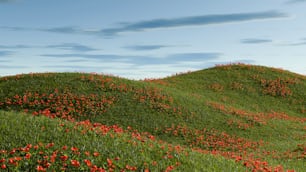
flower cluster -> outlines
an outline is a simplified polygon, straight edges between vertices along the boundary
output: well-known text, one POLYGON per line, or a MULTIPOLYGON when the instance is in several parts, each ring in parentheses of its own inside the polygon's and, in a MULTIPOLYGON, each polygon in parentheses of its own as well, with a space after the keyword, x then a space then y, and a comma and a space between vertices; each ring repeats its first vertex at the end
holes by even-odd
POLYGON ((93 95, 75 95, 69 92, 65 93, 59 93, 56 89, 53 93, 43 94, 28 92, 22 95, 16 95, 11 98, 6 98, 4 102, 0 102, 0 106, 4 109, 22 109, 27 112, 27 111, 31 111, 35 115, 42 114, 46 116, 54 118, 55 117, 59 117, 65 119, 69 119, 78 118, 87 115, 94 115, 101 114, 105 113, 110 106, 115 102, 115 97, 109 96, 100 96, 92 94, 93 95))
POLYGON ((297 81, 294 79, 289 79, 285 80, 280 78, 276 78, 278 79, 270 80, 261 79, 260 82, 263 89, 262 92, 265 94, 273 96, 279 96, 283 97, 290 96, 293 94, 290 88, 289 89, 289 85, 295 84, 297 81))

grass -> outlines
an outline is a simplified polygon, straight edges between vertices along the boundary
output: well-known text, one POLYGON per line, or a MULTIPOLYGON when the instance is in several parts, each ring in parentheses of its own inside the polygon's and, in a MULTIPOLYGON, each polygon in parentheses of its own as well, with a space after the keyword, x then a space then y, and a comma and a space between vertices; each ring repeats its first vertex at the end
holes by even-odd
POLYGON ((163 143, 141 136, 141 140, 134 136, 135 132, 129 131, 114 127, 106 132, 101 133, 98 127, 93 127, 89 122, 78 124, 59 119, 52 119, 41 116, 37 117, 28 115, 23 113, 7 112, 0 111, 0 124, 1 128, 0 132, 1 148, 3 150, 0 154, 0 158, 5 160, 4 164, 12 171, 25 171, 39 168, 58 171, 63 170, 81 170, 88 171, 95 168, 102 168, 106 170, 127 170, 144 171, 147 169, 154 171, 160 171, 172 167, 177 170, 184 171, 191 171, 195 170, 200 171, 211 171, 218 170, 243 171, 242 166, 236 166, 235 161, 227 160, 220 156, 215 156, 194 152, 189 149, 185 149, 180 147, 174 149, 174 145, 163 143), (81 164, 72 164, 73 160, 81 164), (85 162, 86 160, 91 164, 89 165, 85 162), (170 156, 167 158, 163 157, 170 156))
POLYGON ((50 158, 38 163, 39 158, 44 158, 35 149, 31 148, 33 158, 25 159, 26 153, 21 151, 16 154, 2 153, 0 157, 0 165, 6 165, 6 168, 22 170, 31 168, 36 170, 53 169, 57 171, 61 168, 69 170, 94 169, 94 165, 101 170, 152 171, 168 171, 172 170, 183 171, 243 171, 247 170, 270 171, 283 171, 287 170, 304 171, 306 145, 305 144, 306 81, 304 76, 278 69, 240 64, 219 66, 214 68, 178 75, 161 79, 155 79, 140 81, 134 81, 116 77, 93 74, 71 73, 48 73, 19 75, 0 78, 0 106, 1 110, 0 151, 9 152, 15 148, 24 147, 29 144, 36 145, 48 152, 47 156, 52 157, 52 152, 57 152, 57 157, 52 163, 50 158), (61 150, 65 144, 68 148, 77 147, 80 153, 73 159, 69 159, 64 162, 58 157, 66 155, 70 158, 74 156, 74 152, 69 149, 61 150), (103 156, 92 156, 86 157, 85 152, 96 152, 103 156), (23 160, 10 162, 10 158, 18 156, 23 160), (92 165, 87 166, 85 160, 90 160, 92 165), (54 143, 50 150, 45 146, 54 143), (104 133, 100 131, 102 125, 104 133), (1 156, 5 159, 1 163, 1 156))

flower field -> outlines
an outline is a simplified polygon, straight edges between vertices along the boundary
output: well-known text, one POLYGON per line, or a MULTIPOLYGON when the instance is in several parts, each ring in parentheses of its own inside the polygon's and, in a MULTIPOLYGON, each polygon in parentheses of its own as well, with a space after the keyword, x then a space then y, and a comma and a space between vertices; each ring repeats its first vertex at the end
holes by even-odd
POLYGON ((75 73, 37 73, 4 77, 0 77, 0 171, 158 171, 274 171, 278 172, 293 171, 305 171, 306 156, 306 77, 278 69, 240 64, 230 64, 200 71, 185 73, 162 79, 146 79, 142 81, 134 81, 106 75, 75 73))

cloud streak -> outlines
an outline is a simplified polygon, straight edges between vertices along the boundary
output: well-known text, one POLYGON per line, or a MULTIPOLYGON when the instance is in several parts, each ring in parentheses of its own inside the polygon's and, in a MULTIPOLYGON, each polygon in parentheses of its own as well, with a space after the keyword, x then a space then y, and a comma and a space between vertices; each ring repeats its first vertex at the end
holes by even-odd
POLYGON ((61 33, 67 34, 70 33, 68 34, 75 33, 80 33, 84 32, 82 30, 72 26, 68 26, 64 27, 59 27, 44 29, 38 29, 36 30, 48 32, 61 33))
POLYGON ((92 48, 88 46, 75 43, 62 43, 64 44, 53 45, 49 45, 45 47, 48 48, 56 48, 58 49, 67 50, 81 52, 85 52, 97 50, 97 49, 92 48))
POLYGON ((242 39, 240 42, 244 44, 258 44, 269 43, 273 41, 270 39, 263 39, 253 38, 249 38, 247 39, 242 39))
POLYGON ((134 56, 130 55, 126 56, 122 55, 102 54, 48 54, 40 55, 46 57, 51 57, 63 59, 72 58, 76 58, 76 57, 85 59, 90 60, 94 60, 100 62, 123 62, 135 65, 156 64, 175 64, 185 62, 200 62, 212 60, 219 58, 222 54, 218 53, 183 53, 179 54, 173 54, 162 57, 139 56, 134 56))
POLYGON ((163 48, 169 47, 171 46, 161 45, 136 45, 132 46, 126 46, 122 48, 124 48, 132 50, 141 51, 151 50, 155 50, 163 48))
POLYGON ((78 28, 71 26, 60 27, 46 28, 31 28, 15 26, 14 27, 10 26, 1 26, 0 28, 4 30, 11 31, 35 31, 46 32, 53 33, 70 34, 88 34, 90 33, 86 31, 79 28, 78 28))
POLYGON ((14 49, 27 48, 31 48, 31 46, 25 45, 0 45, 0 48, 3 49, 14 49))
POLYGON ((0 51, 0 56, 8 56, 12 54, 14 52, 10 51, 0 51))
POLYGON ((304 2, 305 4, 306 0, 290 0, 285 3, 287 4, 292 4, 303 3, 304 2))
POLYGON ((114 36, 121 33, 126 32, 136 32, 154 29, 160 29, 180 27, 187 26, 202 26, 214 24, 222 24, 227 23, 242 22, 258 20, 274 19, 279 18, 283 18, 290 17, 286 14, 281 12, 273 11, 264 11, 266 12, 248 13, 224 14, 208 15, 185 17, 170 19, 156 19, 131 23, 123 24, 119 27, 110 28, 104 29, 100 31, 103 35, 108 36, 114 36))
POLYGON ((294 43, 284 44, 287 46, 299 46, 306 45, 306 38, 302 38, 304 39, 301 39, 301 41, 294 43))
POLYGON ((0 3, 5 3, 14 2, 16 0, 0 0, 0 3))
POLYGON ((34 29, 23 27, 17 27, 5 26, 1 26, 0 28, 5 30, 12 31, 29 31, 36 30, 38 29, 34 29))
MULTIPOLYGON (((265 12, 243 13, 221 14, 196 16, 175 18, 169 19, 155 19, 129 23, 127 22, 122 23, 117 27, 93 30, 88 30, 75 27, 71 26, 60 27, 48 28, 32 28, 18 27, 4 26, 0 27, 2 29, 13 31, 38 31, 54 33, 71 34, 79 34, 94 35, 103 36, 107 38, 111 38, 122 33, 127 32, 140 32, 148 30, 157 29, 164 29, 181 27, 198 26, 205 26, 215 24, 221 24, 232 23, 247 22, 259 20, 275 19, 286 18, 290 16, 286 13, 275 11, 263 11, 265 12)), ((146 48, 154 49, 159 47, 138 47, 138 50, 146 48)))

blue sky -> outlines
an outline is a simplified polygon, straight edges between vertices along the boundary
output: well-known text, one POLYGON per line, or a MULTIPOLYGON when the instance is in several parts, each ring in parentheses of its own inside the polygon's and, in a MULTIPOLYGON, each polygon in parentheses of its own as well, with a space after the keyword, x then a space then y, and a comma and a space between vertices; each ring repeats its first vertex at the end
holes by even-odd
POLYGON ((164 77, 181 72, 200 70, 220 64, 240 62, 281 68, 306 75, 306 0, 258 0, 254 1, 236 0, 220 0, 216 1, 190 0, 91 0, 0 0, 0 76, 34 72, 92 72, 109 74, 132 79, 138 79, 164 77))

